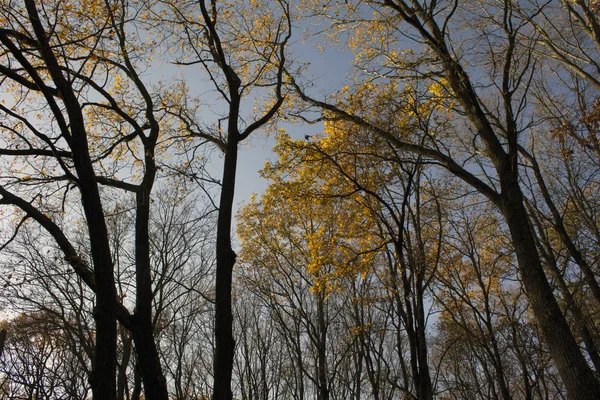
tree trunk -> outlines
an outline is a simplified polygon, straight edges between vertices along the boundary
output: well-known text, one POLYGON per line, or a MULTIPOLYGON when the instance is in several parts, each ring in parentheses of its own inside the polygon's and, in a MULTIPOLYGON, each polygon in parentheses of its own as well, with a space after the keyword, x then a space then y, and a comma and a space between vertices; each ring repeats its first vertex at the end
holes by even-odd
POLYGON ((154 328, 152 316, 152 306, 153 298, 150 253, 149 226, 150 216, 150 195, 155 178, 156 170, 153 159, 153 148, 146 148, 146 172, 142 183, 136 195, 135 258, 136 262, 136 311, 131 320, 131 328, 139 363, 145 398, 149 400, 168 400, 167 382, 163 374, 157 347, 154 338, 154 328))
POLYGON ((139 360, 136 363, 136 367, 134 371, 134 387, 131 396, 130 400, 140 400, 141 394, 141 384, 142 386, 141 378, 139 360))
POLYGON ((597 399, 600 392, 600 383, 583 356, 567 322, 554 296, 553 291, 544 272, 523 201, 522 195, 517 180, 507 174, 501 175, 503 199, 502 211, 510 231, 512 242, 516 252, 520 274, 527 293, 530 304, 556 366, 568 392, 569 399, 576 400, 592 400, 597 399))
POLYGON ((4 329, 0 331, 0 360, 1 358, 3 353, 5 342, 7 335, 7 330, 4 329))
MULTIPOLYGON (((78 178, 78 186, 80 191, 84 213, 87 222, 96 288, 96 302, 93 313, 96 325, 95 340, 95 350, 92 362, 92 375, 90 379, 94 400, 114 400, 116 396, 116 372, 117 366, 116 345, 117 341, 116 302, 116 292, 114 276, 114 267, 108 237, 108 233, 96 178, 89 151, 86 128, 82 108, 70 82, 65 77, 49 40, 49 36, 41 22, 34 0, 24 0, 28 16, 39 45, 39 52, 57 89, 61 95, 69 123, 69 127, 62 125, 61 130, 72 150, 73 162, 78 178)), ((57 119, 59 111, 53 111, 57 119)))
MULTIPOLYGON (((108 235, 98 191, 94 177, 91 163, 83 168, 77 168, 77 160, 75 164, 82 182, 80 189, 82 196, 84 210, 88 226, 96 287, 96 305, 94 309, 94 316, 96 327, 96 335, 95 348, 92 366, 92 374, 91 383, 94 400, 114 400, 116 396, 116 385, 117 353, 116 349, 117 337, 117 326, 115 305, 116 299, 116 291, 114 279, 114 269, 108 239, 108 235), (89 179, 92 183, 82 184, 89 179)), ((82 147, 73 145, 74 153, 76 148, 82 147)))
POLYGON ((145 400, 164 400, 168 399, 168 394, 166 380, 163 374, 157 349, 153 335, 147 333, 152 331, 152 326, 147 324, 139 324, 135 319, 132 324, 132 332, 139 364, 140 375, 143 383, 145 400))
POLYGON ((117 386, 117 400, 125 400, 125 393, 128 389, 127 380, 127 369, 131 355, 132 345, 132 337, 126 335, 122 333, 121 336, 123 344, 123 353, 120 364, 118 369, 117 386))
POLYGON ((233 338, 232 291, 232 277, 233 269, 236 259, 236 255, 232 248, 231 238, 232 211, 234 195, 239 133, 230 131, 228 138, 227 147, 225 155, 223 177, 217 226, 216 259, 217 257, 215 296, 215 343, 213 400, 231 400, 233 396, 231 386, 235 343, 233 338))
POLYGON ((423 301, 423 293, 424 291, 419 281, 416 290, 416 341, 417 349, 418 371, 418 377, 417 398, 420 400, 433 400, 433 388, 428 363, 428 354, 426 332, 426 328, 425 307, 423 301))
POLYGON ((327 376, 327 354, 326 350, 327 338, 327 326, 325 318, 325 299, 323 293, 317 293, 317 305, 318 331, 316 332, 318 336, 317 351, 318 352, 317 357, 318 358, 317 369, 318 390, 317 397, 318 400, 329 400, 329 388, 327 376))

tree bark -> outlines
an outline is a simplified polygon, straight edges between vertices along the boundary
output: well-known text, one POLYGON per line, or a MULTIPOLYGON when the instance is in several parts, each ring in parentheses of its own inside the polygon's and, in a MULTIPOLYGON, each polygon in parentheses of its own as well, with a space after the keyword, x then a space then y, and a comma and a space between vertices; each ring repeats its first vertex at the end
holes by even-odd
POLYGON ((153 298, 150 253, 149 224, 150 218, 150 197, 156 173, 156 167, 154 161, 154 148, 157 132, 153 132, 145 151, 146 171, 142 182, 136 195, 135 257, 136 263, 136 311, 131 319, 131 328, 139 363, 145 398, 149 400, 168 400, 167 384, 162 369, 158 349, 154 340, 154 328, 152 316, 152 306, 153 298))
POLYGON ((317 400, 329 400, 329 389, 327 373, 327 356, 326 352, 327 336, 327 325, 325 317, 325 299, 323 293, 316 293, 317 308, 318 330, 315 332, 318 339, 317 348, 317 375, 318 387, 317 400))
MULTIPOLYGON (((61 95, 70 126, 65 125, 63 113, 59 110, 53 110, 56 118, 61 120, 61 130, 72 150, 74 166, 78 177, 78 186, 80 191, 84 213, 87 222, 96 286, 96 304, 94 310, 96 325, 95 353, 92 362, 92 370, 91 383, 94 400, 114 400, 116 396, 116 371, 117 367, 116 356, 117 329, 116 314, 116 291, 114 277, 114 268, 108 238, 108 233, 97 183, 89 151, 86 129, 81 106, 69 81, 65 78, 41 21, 34 0, 24 0, 28 16, 39 45, 39 52, 56 87, 61 95)), ((25 59, 23 65, 28 65, 25 59)))
POLYGON ((5 342, 7 335, 7 330, 5 329, 1 330, 0 331, 0 360, 1 358, 3 353, 5 342))
MULTIPOLYGON (((231 386, 235 342, 233 337, 232 292, 232 279, 233 269, 236 259, 236 255, 232 248, 231 239, 232 211, 235 186, 239 133, 233 129, 229 133, 224 162, 224 168, 217 226, 216 259, 217 257, 215 297, 215 343, 213 400, 231 400, 233 396, 231 386)), ((234 116, 237 124, 237 115, 234 116)))
POLYGON ((131 355, 132 345, 132 337, 121 333, 121 339, 123 343, 123 353, 120 364, 118 369, 117 386, 117 400, 125 400, 126 398, 125 394, 128 390, 127 379, 127 369, 131 355))
POLYGON ((530 303, 551 355, 568 392, 569 399, 576 400, 592 400, 597 399, 600 392, 600 383, 583 356, 567 322, 554 296, 553 291, 543 270, 528 217, 523 202, 522 194, 515 177, 508 177, 505 173, 500 175, 503 192, 502 212, 505 218, 510 231, 512 242, 516 252, 520 274, 530 303))
POLYGON ((144 321, 139 320, 134 317, 132 319, 132 333, 139 364, 139 372, 143 383, 145 400, 164 400, 168 399, 167 383, 161 368, 160 359, 156 345, 154 341, 154 335, 151 334, 153 330, 152 325, 144 321))

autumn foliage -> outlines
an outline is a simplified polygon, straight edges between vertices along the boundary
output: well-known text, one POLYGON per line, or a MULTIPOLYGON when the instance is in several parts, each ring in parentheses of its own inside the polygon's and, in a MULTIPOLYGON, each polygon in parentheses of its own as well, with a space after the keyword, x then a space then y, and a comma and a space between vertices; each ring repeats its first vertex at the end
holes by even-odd
POLYGON ((0 398, 188 399, 544 399, 596 399, 600 391, 600 213, 600 19, 596 0, 481 1, 185 0, 87 0, 65 1, 0 0, 0 296, 2 341, 0 345, 0 398), (236 205, 234 198, 241 151, 266 137, 276 146, 260 173, 269 188, 236 205), (330 60, 326 78, 315 77, 311 61, 330 60), (304 56, 308 45, 318 47, 321 55, 304 56))

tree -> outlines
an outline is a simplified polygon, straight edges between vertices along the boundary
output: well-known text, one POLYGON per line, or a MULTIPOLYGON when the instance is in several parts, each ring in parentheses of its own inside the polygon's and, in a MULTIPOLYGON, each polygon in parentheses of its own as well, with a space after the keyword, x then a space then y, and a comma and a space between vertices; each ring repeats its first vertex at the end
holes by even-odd
MULTIPOLYGON (((325 102, 311 97, 293 80, 297 92, 304 101, 323 110, 324 117, 353 123, 365 130, 375 132, 400 150, 420 155, 446 169, 478 191, 500 211, 508 227, 518 261, 519 273, 538 323, 569 394, 574 399, 592 399, 600 389, 600 383, 582 355, 569 325, 557 302, 543 268, 536 245, 535 234, 527 212, 521 181, 520 150, 527 142, 527 136, 532 133, 531 110, 527 105, 533 75, 536 65, 534 39, 526 35, 530 20, 540 9, 529 9, 527 18, 518 15, 512 3, 490 5, 484 2, 462 6, 457 2, 384 1, 359 3, 374 10, 373 18, 365 18, 365 9, 354 3, 336 5, 332 2, 317 8, 335 21, 330 31, 335 38, 349 23, 356 27, 348 42, 357 52, 365 84, 341 93, 336 102, 325 102), (363 88, 374 87, 374 83, 401 86, 406 78, 427 84, 441 84, 441 94, 458 121, 445 127, 446 133, 439 136, 424 135, 415 141, 385 119, 371 105, 378 100, 363 88), (460 51, 460 35, 476 45, 479 40, 481 53, 460 51), (457 29, 458 16, 463 26, 470 17, 471 32, 457 29), (479 87, 474 78, 475 74, 490 83, 479 87), (415 45, 413 49, 400 47, 407 40, 415 45), (489 6, 497 10, 493 15, 486 11, 489 6), (397 28, 400 24, 406 28, 406 32, 397 28), (498 35, 489 34, 493 29, 498 35), (485 66, 481 60, 489 60, 485 66), (369 35, 361 34, 368 29, 369 35)), ((392 114, 398 97, 379 98, 379 104, 387 104, 392 114)))
POLYGON ((283 327, 278 322, 276 315, 256 291, 256 287, 251 284, 238 284, 236 288, 235 305, 236 336, 238 340, 234 382, 237 386, 236 395, 245 400, 265 400, 277 398, 288 398, 293 399, 302 398, 302 391, 295 391, 297 387, 292 382, 298 379, 300 372, 295 363, 297 353, 291 356, 289 352, 290 346, 285 333, 281 331, 283 327))
POLYGON ((283 70, 285 63, 285 48, 291 34, 288 4, 279 1, 269 8, 261 8, 255 3, 248 4, 247 9, 235 8, 233 3, 202 2, 189 4, 182 2, 162 3, 93 2, 74 5, 61 3, 37 5, 31 0, 22 4, 7 4, 3 11, 10 28, 2 31, 3 59, 2 73, 14 93, 24 93, 24 97, 2 108, 7 117, 3 127, 8 139, 2 155, 15 158, 14 166, 23 168, 21 178, 6 180, 2 188, 3 203, 21 208, 25 219, 34 219, 53 236, 73 267, 95 292, 97 317, 96 354, 106 355, 95 359, 93 392, 97 398, 114 397, 114 379, 116 364, 116 319, 132 333, 147 397, 166 398, 167 390, 153 333, 151 248, 149 231, 152 190, 161 171, 184 171, 191 180, 199 180, 196 151, 207 140, 216 144, 225 154, 217 233, 216 309, 215 398, 230 398, 234 342, 232 337, 231 278, 235 257, 231 244, 230 231, 238 144, 273 119, 283 101, 283 70), (168 35, 170 45, 184 44, 176 64, 202 65, 225 105, 223 115, 210 132, 198 117, 199 106, 190 100, 185 84, 153 88, 146 84, 142 71, 151 67, 152 53, 160 50, 164 32, 168 35), (113 193, 120 190, 134 198, 135 228, 135 312, 131 315, 117 298, 106 217, 106 206, 101 199, 101 191, 113 193), (60 209, 60 198, 52 193, 69 193, 73 186, 78 188, 89 235, 93 269, 89 268, 69 241, 67 231, 47 215, 50 205, 43 203, 47 198, 54 209, 60 209), (256 95, 250 91, 257 88, 261 91, 273 89, 273 99, 253 121, 246 123, 242 100, 256 95), (49 188, 42 194, 43 206, 37 207, 25 189, 43 186, 49 188), (185 161, 179 165, 167 164, 166 150, 178 152, 185 161), (34 112, 38 101, 49 106, 49 114, 34 112), (141 37, 130 35, 137 30, 145 33, 141 37), (93 17, 81 10, 93 10, 93 17), (242 43, 235 40, 250 39, 242 43))
POLYGON ((56 317, 50 314, 41 313, 21 314, 10 322, 2 321, 3 328, 10 330, 2 363, 0 390, 3 398, 28 398, 33 399, 52 398, 59 399, 86 398, 90 391, 86 372, 87 366, 83 365, 76 355, 81 348, 71 349, 72 344, 60 325, 56 323, 56 317))
MULTIPOLYGON (((364 248, 373 245, 374 237, 360 227, 362 220, 355 218, 356 208, 348 208, 346 203, 305 196, 298 197, 286 183, 279 182, 271 185, 259 203, 256 199, 240 212, 238 234, 242 242, 241 257, 245 267, 242 276, 248 288, 258 295, 274 320, 288 351, 292 356, 292 364, 296 372, 295 384, 291 389, 295 398, 304 399, 312 393, 319 399, 343 398, 343 396, 334 397, 336 390, 345 390, 334 386, 341 372, 339 367, 355 346, 354 342, 344 340, 349 334, 343 325, 339 328, 342 311, 348 303, 343 293, 350 277, 367 270, 372 258, 364 248)), ((307 181, 290 182, 291 186, 302 187, 307 181)))
POLYGON ((116 397, 117 320, 132 333, 147 398, 167 398, 167 390, 153 333, 149 224, 151 192, 157 177, 161 126, 165 113, 157 105, 156 97, 143 81, 141 72, 149 46, 129 34, 137 21, 131 17, 139 12, 134 5, 123 2, 48 3, 37 4, 32 0, 5 3, 0 10, 7 26, 0 31, 2 50, 1 68, 4 95, 16 95, 15 100, 0 106, 3 115, 2 130, 4 141, 1 153, 6 160, 3 164, 5 173, 0 188, 1 204, 18 209, 20 221, 13 224, 17 233, 27 219, 35 221, 55 240, 66 260, 95 295, 95 345, 91 379, 94 399, 112 399, 116 397), (133 198, 135 221, 135 311, 131 314, 117 296, 113 256, 107 225, 107 200, 102 198, 102 193, 114 193, 120 190, 133 198), (90 264, 72 243, 70 226, 78 217, 77 207, 70 207, 71 199, 78 204, 84 217, 91 258, 90 264))
MULTIPOLYGON (((457 210, 449 223, 451 227, 443 239, 448 243, 444 257, 448 257, 435 278, 440 282, 436 295, 442 311, 440 322, 442 334, 448 335, 448 349, 457 357, 463 358, 473 357, 474 363, 463 366, 469 370, 473 379, 466 379, 459 361, 456 366, 455 379, 471 389, 462 392, 462 396, 483 398, 510 399, 515 397, 514 386, 515 368, 511 366, 515 361, 508 358, 511 352, 511 342, 505 338, 506 327, 519 322, 511 319, 512 312, 523 312, 519 309, 521 302, 512 300, 520 298, 519 288, 507 282, 507 278, 514 274, 511 254, 509 241, 499 228, 498 217, 494 211, 473 205, 457 205, 457 210)), ((450 388, 463 385, 446 382, 450 388)))
POLYGON ((1 357, 4 350, 4 347, 6 339, 7 332, 6 329, 2 329, 0 332, 0 357, 1 357))
MULTIPOLYGON (((282 304, 284 299, 270 300, 269 293, 292 293, 285 298, 299 297, 300 282, 312 280, 297 264, 307 265, 306 269, 314 275, 314 290, 336 293, 350 291, 345 295, 352 311, 346 318, 346 335, 356 338, 351 348, 360 357, 351 373, 362 370, 364 362, 374 398, 385 397, 387 383, 383 382, 376 363, 391 363, 392 359, 382 360, 386 356, 398 361, 402 383, 393 384, 391 391, 397 390, 420 399, 433 399, 434 391, 429 372, 427 345, 427 292, 439 260, 441 229, 439 200, 426 189, 424 168, 419 159, 402 158, 394 149, 377 137, 355 136, 351 125, 327 124, 323 136, 294 141, 285 135, 280 135, 276 148, 280 159, 275 163, 269 163, 262 173, 273 181, 260 203, 253 203, 240 214, 239 234, 242 240, 244 258, 252 275, 254 269, 275 268, 279 272, 271 278, 280 284, 261 283, 268 272, 258 272, 255 285, 262 288, 268 303, 282 304), (384 356, 376 350, 378 340, 389 335, 393 339, 396 354, 384 356), (380 310, 373 314, 368 308, 372 302, 380 310), (302 278, 280 278, 279 274, 286 276, 299 274, 302 278)), ((360 372, 348 386, 356 385, 355 396, 360 397, 360 372)), ((298 299, 290 309, 305 309, 298 299)), ((406 104, 424 111, 425 104, 406 104)), ((327 296, 327 304, 332 301, 332 294, 327 296)))
POLYGON ((166 37, 173 38, 181 48, 176 63, 185 66, 200 66, 206 74, 208 80, 214 87, 218 103, 217 122, 211 125, 202 122, 201 104, 186 110, 166 108, 180 123, 182 136, 193 141, 187 145, 193 148, 198 146, 197 138, 201 145, 207 141, 216 145, 223 153, 223 174, 220 182, 216 240, 215 310, 214 332, 215 339, 213 400, 232 399, 231 385, 234 357, 232 295, 233 273, 236 257, 231 241, 235 179, 237 167, 238 146, 254 132, 268 124, 274 119, 284 101, 284 69, 286 65, 286 48, 291 35, 291 22, 288 2, 280 0, 270 3, 251 2, 242 5, 237 2, 200 1, 189 2, 167 1, 160 3, 164 8, 150 17, 166 37), (257 92, 265 95, 263 107, 246 115, 244 106, 255 99, 257 92))
POLYGON ((320 100, 304 83, 288 54, 292 29, 291 4, 285 1, 99 0, 62 1, 6 0, 0 6, 0 214, 4 228, 1 238, 0 300, 17 316, 7 323, 0 388, 6 396, 48 397, 116 399, 206 398, 211 390, 213 399, 317 398, 322 400, 402 397, 429 400, 436 398, 595 398, 600 391, 598 248, 598 186, 600 108, 597 75, 600 28, 596 1, 532 1, 303 1, 297 9, 322 25, 307 33, 355 52, 356 75, 334 95, 320 100), (272 184, 240 212, 239 233, 242 247, 238 272, 231 230, 238 147, 263 128, 274 130, 283 118, 324 123, 324 133, 298 140, 279 134, 276 160, 262 171, 272 184), (163 60, 183 76, 169 83, 152 84, 163 60), (223 178, 212 178, 209 166, 222 156, 223 178), (429 317, 439 311, 436 325, 429 317))
POLYGON ((169 389, 170 396, 183 400, 207 397, 210 389, 210 361, 213 347, 211 318, 213 311, 214 284, 211 279, 214 268, 214 245, 215 211, 211 204, 206 204, 204 211, 194 192, 182 194, 177 191, 162 191, 157 194, 152 207, 151 230, 151 254, 154 280, 153 289, 154 300, 153 325, 159 344, 159 350, 165 373, 165 378, 170 382, 169 389))
MULTIPOLYGON (((398 390, 413 394, 420 399, 432 398, 434 392, 431 381, 427 354, 425 297, 432 273, 436 270, 435 254, 439 235, 426 238, 424 233, 425 221, 422 185, 423 166, 416 160, 400 160, 393 150, 376 140, 353 140, 351 126, 344 130, 337 126, 326 130, 327 136, 320 140, 314 140, 308 145, 288 144, 293 154, 289 159, 299 158, 306 164, 317 166, 318 176, 328 177, 327 185, 318 194, 327 197, 336 197, 354 196, 355 207, 363 210, 362 229, 366 229, 365 224, 373 225, 368 228, 381 240, 382 247, 378 265, 367 273, 376 275, 381 282, 383 294, 389 304, 381 305, 390 311, 389 318, 397 331, 405 331, 406 338, 398 334, 396 348, 401 354, 404 340, 408 340, 409 354, 399 356, 401 364, 408 357, 409 368, 403 365, 403 384, 398 390)), ((367 338, 373 330, 359 330, 362 346, 367 348, 367 338)), ((294 164, 280 167, 287 175, 295 168, 294 164)), ((374 397, 379 398, 379 384, 373 384, 374 397)), ((429 226, 433 232, 436 221, 429 221, 429 226)), ((356 316, 360 321, 362 312, 357 311, 356 316)))

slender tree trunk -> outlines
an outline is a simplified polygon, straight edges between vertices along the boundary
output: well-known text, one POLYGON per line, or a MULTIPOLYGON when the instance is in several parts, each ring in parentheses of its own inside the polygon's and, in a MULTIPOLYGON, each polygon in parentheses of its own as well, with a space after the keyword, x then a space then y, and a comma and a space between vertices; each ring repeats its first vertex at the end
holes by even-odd
POLYGON ((518 360, 521 367, 521 375, 523 383, 524 393, 524 400, 533 400, 532 386, 530 382, 529 373, 525 357, 523 353, 522 348, 524 347, 518 337, 517 330, 517 323, 512 323, 511 326, 512 340, 512 344, 516 355, 518 360))
POLYGON ((7 335, 7 330, 5 329, 1 330, 0 331, 0 361, 2 356, 3 353, 5 342, 7 335))
POLYGON ((295 323, 295 335, 294 349, 297 367, 296 375, 297 377, 296 381, 297 383, 297 400, 305 400, 304 370, 303 372, 303 360, 301 343, 300 332, 300 328, 298 323, 295 323))
POLYGON ((134 386, 130 400, 140 400, 141 394, 141 388, 142 384, 141 377, 139 362, 139 359, 136 363, 136 367, 134 373, 134 386))
POLYGON ((317 400, 329 400, 329 388, 327 376, 327 356, 326 352, 327 336, 327 326, 325 318, 325 301, 323 293, 317 293, 317 300, 318 336, 317 352, 318 350, 318 364, 317 369, 318 389, 317 400))
POLYGON ((118 369, 117 386, 117 400, 125 400, 125 393, 128 389, 127 380, 127 374, 126 376, 127 369, 131 355, 132 345, 132 339, 130 335, 126 337, 124 333, 122 333, 121 336, 123 343, 123 353, 120 364, 118 369))
POLYGON ((512 398, 507 383, 501 356, 493 327, 491 325, 491 316, 488 299, 486 297, 486 319, 485 324, 490 336, 490 341, 493 364, 496 371, 497 381, 502 399, 505 400, 511 400, 512 398))
POLYGON ((433 388, 428 363, 428 354, 426 332, 425 326, 426 322, 425 313, 425 309, 423 301, 423 289, 420 282, 415 290, 416 292, 416 336, 417 353, 418 367, 418 383, 417 396, 419 400, 433 400, 433 388))

